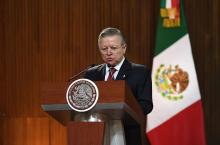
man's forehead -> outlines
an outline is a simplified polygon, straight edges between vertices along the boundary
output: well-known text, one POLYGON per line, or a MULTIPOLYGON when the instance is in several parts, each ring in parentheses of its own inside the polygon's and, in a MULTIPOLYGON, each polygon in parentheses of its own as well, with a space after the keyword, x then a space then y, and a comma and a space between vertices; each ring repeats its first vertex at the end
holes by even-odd
POLYGON ((101 44, 102 43, 106 43, 110 42, 115 43, 120 43, 122 40, 120 36, 118 35, 113 35, 111 36, 107 36, 103 38, 100 39, 101 44))

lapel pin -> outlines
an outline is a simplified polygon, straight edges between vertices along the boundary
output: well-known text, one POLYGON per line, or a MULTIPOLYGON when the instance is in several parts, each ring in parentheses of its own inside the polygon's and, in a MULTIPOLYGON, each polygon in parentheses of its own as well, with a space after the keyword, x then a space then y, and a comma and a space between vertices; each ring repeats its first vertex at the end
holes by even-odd
POLYGON ((127 77, 125 76, 127 75, 123 75, 123 78, 127 77))

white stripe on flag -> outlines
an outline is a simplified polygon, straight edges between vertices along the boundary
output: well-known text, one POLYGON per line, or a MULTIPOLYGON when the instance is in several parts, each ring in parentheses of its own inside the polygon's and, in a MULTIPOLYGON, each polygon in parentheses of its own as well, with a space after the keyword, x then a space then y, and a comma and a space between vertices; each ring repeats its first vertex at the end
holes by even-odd
POLYGON ((172 0, 166 0, 166 8, 171 8, 172 6, 172 0))

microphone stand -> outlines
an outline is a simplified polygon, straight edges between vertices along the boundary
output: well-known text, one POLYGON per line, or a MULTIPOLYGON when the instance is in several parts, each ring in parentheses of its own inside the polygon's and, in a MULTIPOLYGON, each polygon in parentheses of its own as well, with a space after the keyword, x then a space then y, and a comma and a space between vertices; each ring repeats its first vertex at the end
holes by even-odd
POLYGON ((97 67, 98 68, 102 66, 104 64, 100 64, 98 65, 93 64, 91 65, 85 69, 78 73, 72 77, 68 79, 68 83, 70 83, 70 81, 71 81, 75 78, 79 76, 88 70, 92 68, 97 67))
POLYGON ((83 70, 78 73, 72 77, 68 79, 68 83, 74 79, 75 78, 79 76, 89 69, 93 67, 94 67, 94 65, 90 65, 90 66, 83 70))

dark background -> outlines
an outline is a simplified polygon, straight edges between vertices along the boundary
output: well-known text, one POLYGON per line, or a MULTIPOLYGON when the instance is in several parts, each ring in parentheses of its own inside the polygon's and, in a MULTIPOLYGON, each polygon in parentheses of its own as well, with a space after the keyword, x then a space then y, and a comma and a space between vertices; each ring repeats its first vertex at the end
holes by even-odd
MULTIPOLYGON (((159 0, 0 0, 0 145, 55 145, 66 144, 66 128, 43 112, 40 106, 40 86, 42 82, 63 82, 89 65, 95 63, 100 63, 101 59, 97 50, 97 36, 102 29, 109 26, 116 27, 122 30, 126 36, 128 45, 127 57, 134 62, 144 64, 151 68, 155 43, 155 34, 159 9, 159 0)), ((210 145, 218 144, 220 131, 220 95, 218 87, 220 84, 220 61, 219 57, 220 33, 220 4, 219 0, 184 0, 184 7, 192 48, 202 99, 205 117, 205 122, 207 141, 210 145)))

